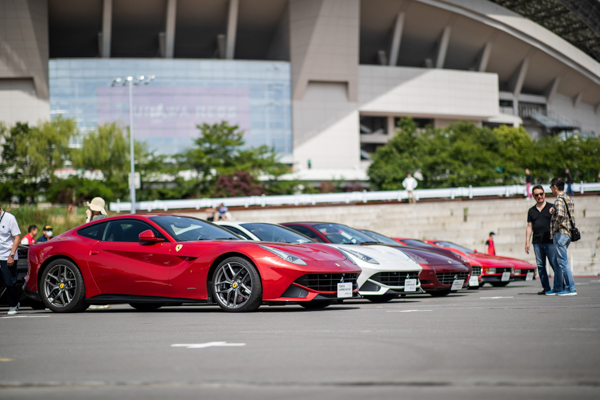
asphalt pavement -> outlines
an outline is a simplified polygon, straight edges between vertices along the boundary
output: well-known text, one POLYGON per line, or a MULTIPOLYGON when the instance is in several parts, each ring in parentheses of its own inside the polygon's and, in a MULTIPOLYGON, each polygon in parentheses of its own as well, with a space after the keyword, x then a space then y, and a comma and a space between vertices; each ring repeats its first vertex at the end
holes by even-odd
POLYGON ((600 278, 576 278, 578 297, 537 296, 540 281, 513 283, 504 288, 485 287, 478 290, 467 290, 441 298, 419 295, 379 304, 363 300, 354 300, 318 311, 310 311, 297 306, 262 306, 257 312, 242 314, 225 313, 215 306, 166 307, 153 312, 139 312, 124 304, 77 314, 56 314, 49 311, 22 308, 17 316, 6 316, 7 308, 0 308, 0 399, 164 399, 168 398, 243 399, 393 399, 406 398, 437 399, 566 399, 600 399, 600 278))

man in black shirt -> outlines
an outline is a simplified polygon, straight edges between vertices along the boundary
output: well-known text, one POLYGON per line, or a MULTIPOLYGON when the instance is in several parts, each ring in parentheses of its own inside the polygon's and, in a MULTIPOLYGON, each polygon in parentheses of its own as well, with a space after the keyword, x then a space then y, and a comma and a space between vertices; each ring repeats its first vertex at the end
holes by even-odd
POLYGON ((546 268, 546 257, 554 271, 555 267, 554 246, 550 234, 551 209, 554 205, 546 202, 544 188, 540 185, 533 186, 532 193, 537 204, 528 210, 527 222, 525 251, 529 255, 530 245, 530 241, 533 244, 538 270, 539 277, 544 290, 537 294, 543 295, 550 290, 549 280, 546 268), (532 233, 534 239, 531 241, 532 233))
POLYGON ((574 193, 572 189, 572 185, 574 182, 571 174, 569 168, 566 168, 565 171, 565 183, 567 184, 566 193, 571 197, 575 196, 574 195, 574 193))

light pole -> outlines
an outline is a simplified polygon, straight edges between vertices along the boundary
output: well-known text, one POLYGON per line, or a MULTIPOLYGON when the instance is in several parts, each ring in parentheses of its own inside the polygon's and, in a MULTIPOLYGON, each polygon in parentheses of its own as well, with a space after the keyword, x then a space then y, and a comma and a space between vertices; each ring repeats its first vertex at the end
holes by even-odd
POLYGON ((131 204, 131 213, 136 214, 136 208, 135 203, 136 199, 135 178, 134 146, 133 121, 133 101, 132 90, 134 85, 147 85, 155 78, 154 74, 150 76, 138 76, 134 78, 133 76, 128 76, 124 79, 120 78, 115 78, 113 81, 111 86, 128 86, 129 98, 130 139, 130 163, 131 171, 129 180, 131 204))

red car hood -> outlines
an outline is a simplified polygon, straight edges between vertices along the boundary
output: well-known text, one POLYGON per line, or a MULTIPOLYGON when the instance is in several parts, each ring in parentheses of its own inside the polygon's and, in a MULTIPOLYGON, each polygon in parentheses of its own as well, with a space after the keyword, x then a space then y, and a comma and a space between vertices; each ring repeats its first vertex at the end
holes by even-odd
POLYGON ((470 256, 482 264, 483 267, 491 267, 493 268, 498 267, 502 268, 503 267, 511 267, 514 265, 510 261, 504 258, 496 256, 489 255, 478 253, 471 253, 470 256))
POLYGON ((526 261, 514 258, 498 256, 498 257, 507 261, 514 265, 515 268, 536 268, 536 266, 526 261))

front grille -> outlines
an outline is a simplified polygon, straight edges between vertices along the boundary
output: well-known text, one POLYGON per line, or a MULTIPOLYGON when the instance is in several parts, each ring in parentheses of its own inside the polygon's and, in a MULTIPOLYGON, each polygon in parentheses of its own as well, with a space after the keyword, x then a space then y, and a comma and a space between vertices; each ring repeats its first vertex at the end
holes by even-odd
POLYGON ((404 286, 406 279, 417 279, 420 272, 414 271, 409 272, 381 272, 373 275, 369 279, 380 283, 387 286, 404 286))
POLYGON ((496 268, 496 272, 497 274, 507 272, 512 272, 511 269, 512 268, 496 268))
POLYGON ((440 283, 445 284, 452 284, 455 279, 460 280, 466 280, 468 273, 466 272, 461 272, 455 273, 447 272, 445 273, 437 273, 436 275, 440 283))
POLYGON ((341 282, 352 282, 353 290, 357 288, 357 278, 358 274, 354 273, 345 273, 343 274, 311 274, 302 276, 294 282, 298 284, 316 291, 337 291, 337 284, 341 282))
POLYGON ((475 267, 472 267, 472 276, 479 276, 481 273, 481 267, 477 267, 479 266, 475 267))

